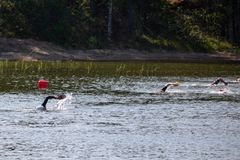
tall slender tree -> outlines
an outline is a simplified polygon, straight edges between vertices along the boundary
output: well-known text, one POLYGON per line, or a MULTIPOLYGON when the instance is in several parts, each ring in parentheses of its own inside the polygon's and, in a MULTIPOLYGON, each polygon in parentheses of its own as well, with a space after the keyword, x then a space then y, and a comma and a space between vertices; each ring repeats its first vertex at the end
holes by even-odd
POLYGON ((108 30, 107 32, 109 33, 107 35, 109 36, 107 37, 109 42, 113 41, 112 40, 112 14, 113 4, 112 0, 109 0, 108 15, 108 28, 107 26, 108 30))

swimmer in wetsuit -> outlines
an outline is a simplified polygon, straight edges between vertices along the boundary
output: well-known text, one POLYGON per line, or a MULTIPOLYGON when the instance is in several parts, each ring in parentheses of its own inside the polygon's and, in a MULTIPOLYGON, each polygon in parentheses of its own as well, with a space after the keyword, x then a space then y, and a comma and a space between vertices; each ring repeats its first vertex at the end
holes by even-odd
POLYGON ((240 77, 238 77, 235 81, 235 82, 240 83, 240 77))
POLYGON ((167 88, 169 88, 171 86, 179 86, 179 82, 174 82, 176 83, 169 83, 164 86, 160 91, 161 92, 166 92, 167 88))
POLYGON ((211 83, 211 86, 216 85, 218 85, 221 81, 224 85, 228 85, 229 84, 222 79, 223 78, 219 78, 217 79, 211 83))
POLYGON ((44 101, 40 107, 37 107, 37 110, 46 111, 46 105, 49 99, 59 99, 60 100, 66 98, 66 96, 64 95, 60 95, 58 96, 50 96, 46 97, 44 101))

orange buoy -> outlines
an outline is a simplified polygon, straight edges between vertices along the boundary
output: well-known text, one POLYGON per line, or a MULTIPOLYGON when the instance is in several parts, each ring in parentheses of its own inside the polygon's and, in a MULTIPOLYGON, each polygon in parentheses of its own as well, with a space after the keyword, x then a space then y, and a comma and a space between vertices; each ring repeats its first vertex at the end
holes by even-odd
POLYGON ((40 80, 38 81, 38 85, 37 85, 39 90, 44 90, 48 88, 48 81, 46 80, 40 80))

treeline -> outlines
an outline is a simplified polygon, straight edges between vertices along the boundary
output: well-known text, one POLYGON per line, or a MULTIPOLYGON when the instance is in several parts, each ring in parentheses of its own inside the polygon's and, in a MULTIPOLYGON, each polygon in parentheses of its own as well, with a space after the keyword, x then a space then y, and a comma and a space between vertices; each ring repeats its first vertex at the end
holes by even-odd
POLYGON ((170 49, 193 50, 224 50, 232 48, 232 46, 240 46, 240 1, 236 0, 142 0, 0 0, 0 37, 32 38, 38 40, 50 41, 66 47, 77 48, 100 48, 116 46, 126 48, 157 48, 170 49))

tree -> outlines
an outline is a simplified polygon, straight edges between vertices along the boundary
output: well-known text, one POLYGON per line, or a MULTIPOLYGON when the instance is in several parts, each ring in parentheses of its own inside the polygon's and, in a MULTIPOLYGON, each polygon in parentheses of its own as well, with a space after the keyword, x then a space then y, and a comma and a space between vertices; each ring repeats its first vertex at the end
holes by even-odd
POLYGON ((111 38, 112 32, 112 7, 113 9, 112 4, 113 6, 112 0, 109 0, 109 4, 108 19, 108 41, 112 41, 112 36, 111 38))

